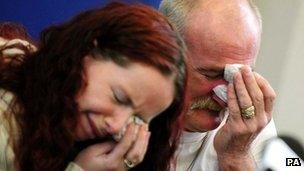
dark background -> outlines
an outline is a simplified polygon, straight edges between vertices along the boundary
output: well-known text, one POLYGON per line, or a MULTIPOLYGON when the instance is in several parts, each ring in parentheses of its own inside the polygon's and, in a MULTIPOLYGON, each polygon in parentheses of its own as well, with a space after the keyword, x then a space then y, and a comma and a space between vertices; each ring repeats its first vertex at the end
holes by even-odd
MULTIPOLYGON (((38 39, 40 32, 46 27, 52 24, 60 23, 69 19, 73 16, 84 10, 103 6, 108 3, 114 0, 0 0, 0 22, 7 21, 11 21, 20 23, 25 26, 30 34, 34 39, 38 39)), ((142 3, 153 7, 157 9, 161 0, 120 0, 120 2, 131 3, 142 3)))

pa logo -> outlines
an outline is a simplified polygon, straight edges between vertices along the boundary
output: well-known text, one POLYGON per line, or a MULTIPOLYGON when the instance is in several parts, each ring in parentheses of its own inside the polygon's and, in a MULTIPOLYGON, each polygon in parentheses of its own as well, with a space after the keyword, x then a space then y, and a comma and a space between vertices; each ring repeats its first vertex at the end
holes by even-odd
POLYGON ((301 166, 301 162, 299 158, 286 158, 286 166, 301 166))

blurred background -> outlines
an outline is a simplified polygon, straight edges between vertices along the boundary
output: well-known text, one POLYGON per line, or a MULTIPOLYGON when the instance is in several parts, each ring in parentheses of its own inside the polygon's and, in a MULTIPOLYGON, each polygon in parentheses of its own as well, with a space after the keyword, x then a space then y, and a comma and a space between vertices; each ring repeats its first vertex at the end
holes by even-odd
MULTIPOLYGON (((274 115, 275 122, 279 133, 292 136, 300 140, 304 145, 304 131, 302 130, 304 123, 304 31, 304 0, 255 0, 261 12, 263 20, 263 31, 261 49, 257 62, 257 66, 256 70, 262 74, 271 84, 277 93, 277 97, 274 115)), ((0 21, 12 21, 21 23, 26 27, 34 39, 38 39, 40 31, 48 25, 59 23, 69 19, 81 11, 103 5, 109 2, 109 0, 76 0, 29 0, 25 1, 21 0, 0 0, 1 7, 0 12, 0 21)), ((123 0, 123 2, 131 3, 140 2, 158 8, 160 0, 123 0)))
POLYGON ((256 1, 262 15, 263 23, 263 30, 261 48, 257 62, 257 71, 261 73, 271 83, 277 94, 277 98, 274 113, 274 117, 277 129, 280 134, 285 134, 290 135, 300 140, 304 145, 304 132, 302 129, 304 125, 304 45, 304 0, 258 0, 256 1))

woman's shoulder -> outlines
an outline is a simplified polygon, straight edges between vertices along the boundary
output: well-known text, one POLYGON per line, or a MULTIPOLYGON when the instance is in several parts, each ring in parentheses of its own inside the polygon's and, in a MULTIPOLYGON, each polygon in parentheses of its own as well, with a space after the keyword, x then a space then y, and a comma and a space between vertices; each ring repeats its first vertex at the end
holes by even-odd
POLYGON ((9 121, 5 114, 8 110, 10 105, 12 102, 14 97, 12 93, 9 92, 2 89, 0 89, 0 170, 12 170, 9 168, 13 168, 13 161, 14 155, 11 147, 8 142, 9 142, 9 121))
POLYGON ((0 88, 0 116, 2 117, 4 116, 2 116, 4 112, 8 110, 9 107, 13 100, 14 96, 11 92, 5 90, 0 88))
MULTIPOLYGON (((1 136, 3 137, 4 135, 8 137, 8 135, 17 135, 17 131, 15 115, 11 112, 12 110, 13 105, 15 97, 11 92, 5 90, 0 88, 0 138, 1 136)), ((5 139, 3 138, 1 138, 1 141, 5 139)))
POLYGON ((16 120, 15 116, 12 111, 18 111, 16 110, 20 108, 16 105, 15 104, 15 96, 10 92, 0 88, 0 123, 1 133, 5 132, 10 132, 10 134, 16 135, 17 128, 16 125, 16 120))

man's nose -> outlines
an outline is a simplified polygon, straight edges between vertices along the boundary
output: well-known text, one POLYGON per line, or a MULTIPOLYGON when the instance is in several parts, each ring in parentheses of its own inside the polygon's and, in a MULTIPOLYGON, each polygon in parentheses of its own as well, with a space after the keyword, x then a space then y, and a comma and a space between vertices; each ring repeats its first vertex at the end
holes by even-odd
POLYGON ((228 82, 223 78, 221 79, 219 79, 217 83, 217 85, 222 85, 220 84, 228 85, 228 82))
POLYGON ((228 85, 228 82, 223 78, 215 80, 212 82, 212 88, 213 88, 219 85, 228 85))

